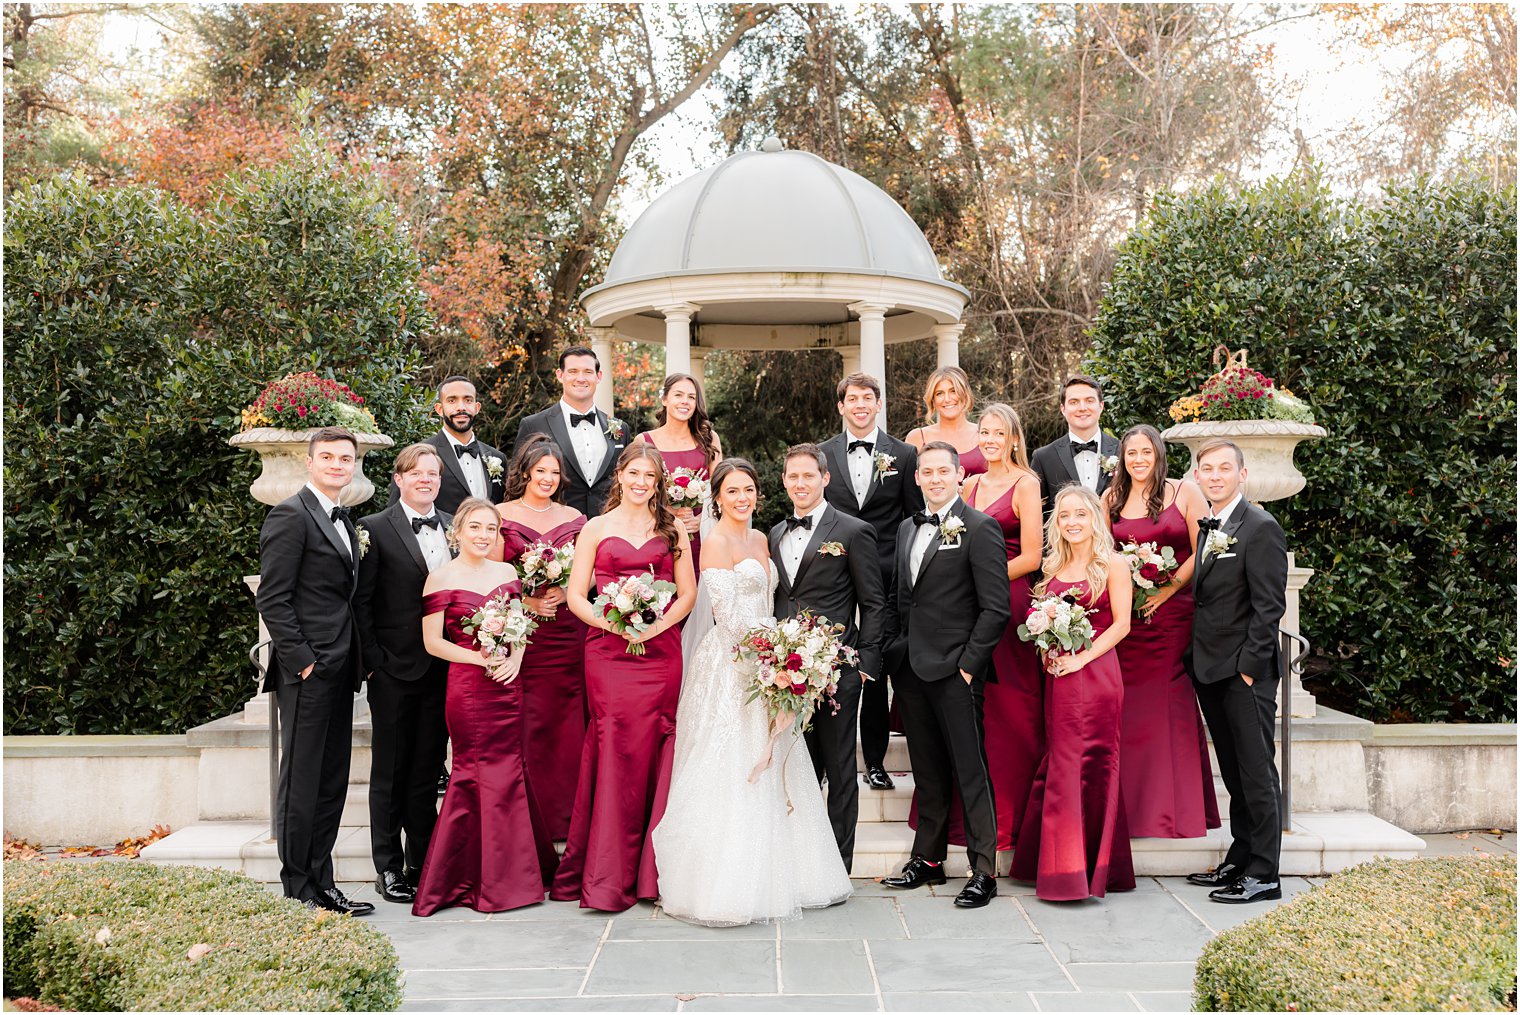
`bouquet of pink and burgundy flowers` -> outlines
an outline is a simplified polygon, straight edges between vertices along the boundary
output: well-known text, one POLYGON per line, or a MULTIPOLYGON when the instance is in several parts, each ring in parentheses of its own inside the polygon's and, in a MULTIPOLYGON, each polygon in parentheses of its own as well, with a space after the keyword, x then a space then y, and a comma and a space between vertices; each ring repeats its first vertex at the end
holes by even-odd
POLYGON ((1139 612, 1148 600, 1158 594, 1158 590, 1172 580, 1180 566, 1172 546, 1162 546, 1159 550, 1155 541, 1140 543, 1128 542, 1121 545, 1117 550, 1129 562, 1134 589, 1133 610, 1139 612))
POLYGON ((735 649, 735 659, 753 671, 747 701, 763 700, 772 722, 783 712, 802 718, 806 725, 807 718, 826 698, 837 713, 838 705, 834 701, 840 665, 857 663, 857 650, 842 643, 844 627, 805 611, 785 620, 762 623, 747 632, 735 649))
POLYGON ((574 541, 559 546, 547 541, 538 541, 525 548, 519 558, 521 579, 525 595, 536 596, 550 587, 563 587, 568 583, 574 556, 574 541))
MULTIPOLYGON (((537 629, 537 621, 525 610, 521 599, 500 595, 489 598, 473 615, 462 621, 461 628, 474 635, 482 653, 492 660, 506 660, 515 651, 520 651, 529 644, 530 635, 537 629)), ((492 678, 500 680, 493 672, 492 678)), ((505 684, 511 680, 502 680, 505 684)))
POLYGON ((1074 654, 1083 651, 1093 644, 1094 632, 1090 618, 1092 611, 1082 607, 1075 595, 1066 593, 1046 593, 1031 603, 1025 623, 1020 625, 1016 633, 1021 640, 1034 643, 1039 650, 1048 656, 1055 653, 1074 654))
MULTIPOLYGON (((623 634, 628 631, 641 634, 654 626, 676 596, 677 588, 673 582, 657 579, 652 570, 605 583, 592 604, 610 624, 616 633, 623 634)), ((647 652, 643 644, 629 643, 625 653, 632 655, 643 655, 647 652)))
POLYGON ((685 467, 671 469, 666 479, 666 490, 667 498, 672 508, 687 508, 698 514, 710 496, 710 483, 699 470, 685 467))

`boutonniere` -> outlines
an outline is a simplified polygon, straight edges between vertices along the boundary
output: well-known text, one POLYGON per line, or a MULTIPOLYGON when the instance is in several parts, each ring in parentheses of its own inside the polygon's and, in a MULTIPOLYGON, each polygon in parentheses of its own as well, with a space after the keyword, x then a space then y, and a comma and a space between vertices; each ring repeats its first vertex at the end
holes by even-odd
POLYGON ((490 456, 485 458, 484 462, 485 468, 490 478, 495 479, 500 479, 504 472, 504 465, 503 461, 500 457, 490 456))
POLYGON ((883 452, 876 452, 873 457, 874 467, 878 478, 884 478, 898 474, 895 468, 895 456, 890 455, 883 452))
POLYGON ((846 556, 846 552, 842 543, 838 541, 829 541, 821 544, 818 550, 819 555, 838 557, 846 556))
POLYGON ((1111 455, 1100 459, 1100 467, 1104 475, 1111 476, 1117 469, 1119 465, 1119 457, 1111 455))
POLYGON ((370 534, 366 528, 359 525, 356 529, 358 543, 359 555, 361 559, 366 555, 370 547, 371 539, 370 534))
POLYGON ((952 514, 945 517, 941 522, 939 526, 942 546, 959 546, 960 537, 964 532, 966 527, 964 521, 959 517, 952 514))
POLYGON ((609 417, 606 430, 607 436, 614 441, 623 440, 626 433, 626 429, 622 421, 614 417, 609 417))
POLYGON ((1229 548, 1237 542, 1236 537, 1229 536, 1221 530, 1215 529, 1209 532, 1204 549, 1204 556, 1224 554, 1229 548))

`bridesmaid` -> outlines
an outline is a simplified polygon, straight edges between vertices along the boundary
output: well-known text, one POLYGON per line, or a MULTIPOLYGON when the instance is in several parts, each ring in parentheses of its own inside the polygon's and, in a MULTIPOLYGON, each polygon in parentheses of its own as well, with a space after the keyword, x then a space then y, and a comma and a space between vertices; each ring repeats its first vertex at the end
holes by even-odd
MULTIPOLYGON (((584 623, 567 608, 565 589, 554 585, 537 597, 524 597, 525 603, 540 619, 523 659, 524 753, 538 808, 551 837, 560 841, 567 836, 585 728, 584 623)), ((534 434, 518 448, 505 485, 504 502, 497 507, 501 518, 501 539, 492 558, 519 563, 525 549, 540 542, 558 546, 573 544, 587 518, 564 503, 564 457, 558 445, 547 435, 534 434)))
POLYGON ((978 427, 970 421, 974 403, 967 375, 960 367, 949 366, 936 369, 928 378, 923 398, 928 425, 910 430, 905 439, 920 451, 928 441, 944 441, 956 446, 965 479, 986 472, 987 464, 979 445, 978 427))
POLYGON ((577 790, 565 852, 549 896, 554 900, 580 902, 581 907, 619 913, 640 900, 659 896, 650 832, 663 814, 671 776, 675 722, 682 672, 680 624, 695 603, 696 587, 687 535, 666 503, 662 458, 652 443, 634 441, 618 458, 613 487, 602 515, 587 522, 579 536, 567 596, 570 610, 591 628, 585 647, 586 694, 590 717, 581 756, 577 790), (675 581, 678 592, 662 617, 642 635, 614 633, 586 596, 606 583, 652 569, 656 578, 675 581), (643 644, 644 655, 627 654, 630 644, 643 644))
POLYGON ((1193 613, 1192 578, 1199 519, 1209 512, 1197 485, 1168 479, 1165 446, 1156 428, 1141 424, 1124 433, 1119 452, 1121 466, 1104 496, 1105 515, 1117 544, 1153 542, 1172 547, 1180 566, 1176 575, 1139 609, 1137 621, 1117 648, 1124 686, 1120 763, 1123 802, 1130 835, 1138 837, 1199 838, 1220 824, 1206 739, 1193 686, 1183 664, 1183 654, 1190 645, 1193 613))
MULTIPOLYGON (((652 445, 659 451, 667 473, 679 468, 693 469, 704 479, 710 478, 711 470, 722 458, 721 443, 710 422, 701 385, 692 375, 676 372, 667 377, 662 388, 661 407, 655 415, 661 425, 656 429, 642 433, 640 439, 652 445)), ((676 507, 675 514, 690 539, 693 572, 700 576, 700 535, 701 511, 686 507, 676 507)))
POLYGON ((482 912, 499 912, 541 902, 557 863, 553 846, 537 810, 524 762, 522 728, 522 682, 516 679, 523 661, 519 654, 503 662, 487 661, 461 623, 497 593, 517 594, 520 588, 513 566, 488 559, 500 536, 496 507, 486 500, 471 497, 457 507, 448 536, 459 557, 431 573, 423 590, 423 642, 430 655, 449 661, 445 715, 453 750, 452 773, 431 843, 423 865, 413 905, 413 915, 427 916, 441 909, 460 905, 482 912))
POLYGON ((1012 872, 1014 879, 1036 883, 1036 896, 1049 901, 1075 901, 1136 887, 1121 798, 1118 760, 1123 684, 1114 648, 1128 634, 1133 590, 1125 560, 1114 552, 1097 495, 1074 483, 1057 491, 1045 532, 1044 576, 1033 594, 1070 594, 1090 610, 1095 642, 1077 654, 1052 654, 1046 658, 1045 721, 1047 746, 1018 833, 1012 872))

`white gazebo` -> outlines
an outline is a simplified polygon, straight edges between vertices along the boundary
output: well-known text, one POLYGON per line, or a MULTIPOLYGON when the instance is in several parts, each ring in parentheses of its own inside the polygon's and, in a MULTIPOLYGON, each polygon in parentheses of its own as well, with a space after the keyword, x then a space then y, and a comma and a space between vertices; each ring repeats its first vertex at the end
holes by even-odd
MULTIPOLYGON (((943 279, 935 254, 914 222, 890 196, 863 177, 807 152, 787 151, 772 137, 757 151, 739 153, 673 186, 640 214, 615 251, 604 281, 581 295, 595 349, 604 364, 611 362, 614 338, 666 345, 666 373, 687 372, 701 378, 706 354, 711 350, 832 349, 841 354, 843 373, 863 371, 886 383, 885 344, 935 337, 939 365, 956 365, 967 290, 943 279)), ((613 406, 611 370, 605 370, 596 403, 610 413, 613 406)))

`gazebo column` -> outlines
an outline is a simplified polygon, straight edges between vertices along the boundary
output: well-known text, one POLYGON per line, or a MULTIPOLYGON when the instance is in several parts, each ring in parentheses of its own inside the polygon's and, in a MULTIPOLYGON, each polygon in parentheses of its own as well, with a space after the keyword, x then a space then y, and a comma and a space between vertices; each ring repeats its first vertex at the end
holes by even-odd
POLYGON ((694 346, 689 349, 690 361, 690 368, 688 372, 696 379, 699 385, 705 387, 705 362, 709 350, 700 346, 694 346))
POLYGON ((665 317, 665 339, 667 358, 666 374, 681 373, 691 373, 692 367, 691 340, 691 318, 700 309, 699 305, 683 302, 658 308, 665 317))
POLYGON ((936 341, 937 368, 959 366, 959 341, 965 325, 959 321, 951 324, 933 326, 933 334, 936 341))
POLYGON ((883 430, 887 430, 887 390, 884 319, 890 305, 858 301, 847 308, 859 316, 859 371, 877 379, 882 387, 882 408, 878 423, 883 430))
POLYGON ((859 346, 853 347, 842 347, 837 350, 842 357, 842 376, 847 376, 861 371, 861 356, 859 346))
POLYGON ((616 336, 616 329, 612 327, 592 327, 588 329, 591 337, 591 347, 601 367, 601 372, 594 397, 594 405, 609 416, 613 415, 614 405, 614 393, 613 382, 614 366, 613 362, 614 352, 613 342, 616 336))

